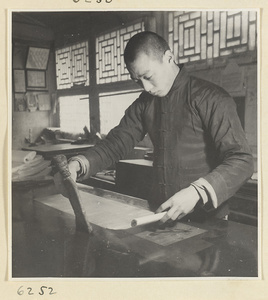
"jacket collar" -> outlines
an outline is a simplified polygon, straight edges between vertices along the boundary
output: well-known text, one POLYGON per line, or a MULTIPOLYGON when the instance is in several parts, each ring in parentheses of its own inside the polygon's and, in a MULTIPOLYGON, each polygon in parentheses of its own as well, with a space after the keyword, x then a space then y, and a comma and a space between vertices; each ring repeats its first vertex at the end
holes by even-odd
POLYGON ((170 96, 173 92, 183 88, 188 81, 189 80, 189 76, 184 65, 179 65, 179 72, 175 78, 175 79, 171 88, 167 95, 168 96, 170 96))

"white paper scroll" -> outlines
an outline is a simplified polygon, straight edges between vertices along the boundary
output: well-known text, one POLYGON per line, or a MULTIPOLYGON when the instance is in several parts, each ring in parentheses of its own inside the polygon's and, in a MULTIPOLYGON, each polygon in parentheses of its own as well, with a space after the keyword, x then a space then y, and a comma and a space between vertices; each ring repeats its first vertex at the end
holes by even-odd
POLYGON ((154 214, 142 217, 136 218, 131 221, 131 226, 134 227, 141 225, 143 225, 159 221, 160 220, 161 220, 166 213, 167 212, 161 212, 163 213, 154 214))
POLYGON ((18 162, 27 163, 31 161, 35 158, 36 154, 36 152, 34 151, 28 151, 16 150, 12 150, 12 162, 18 162))

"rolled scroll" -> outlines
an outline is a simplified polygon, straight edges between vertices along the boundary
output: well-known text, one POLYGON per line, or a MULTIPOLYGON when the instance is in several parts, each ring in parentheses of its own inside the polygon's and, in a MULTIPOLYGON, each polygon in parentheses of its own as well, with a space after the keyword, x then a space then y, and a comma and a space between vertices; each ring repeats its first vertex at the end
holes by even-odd
POLYGON ((34 159, 36 155, 36 152, 34 151, 28 151, 16 150, 12 150, 12 162, 15 162, 28 163, 34 159))
POLYGON ((161 220, 166 213, 167 212, 160 212, 162 213, 154 214, 150 215, 133 219, 131 222, 131 226, 134 227, 141 225, 143 225, 159 221, 160 220, 161 220))

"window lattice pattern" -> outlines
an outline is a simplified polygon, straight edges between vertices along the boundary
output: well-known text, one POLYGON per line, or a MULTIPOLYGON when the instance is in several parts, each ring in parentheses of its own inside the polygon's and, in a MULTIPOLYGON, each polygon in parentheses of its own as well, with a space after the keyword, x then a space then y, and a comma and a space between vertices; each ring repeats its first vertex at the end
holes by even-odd
POLYGON ((96 38, 96 60, 97 82, 99 84, 121 81, 130 79, 128 72, 125 66, 123 55, 125 47, 129 39, 135 34, 144 30, 144 23, 140 22, 122 29, 111 32, 100 36, 96 38))
POLYGON ((175 56, 179 63, 183 63, 200 60, 210 59, 242 52, 255 50, 257 41, 257 11, 201 11, 184 12, 170 12, 168 16, 169 40, 169 45, 173 48, 175 56))
POLYGON ((72 46, 57 50, 56 51, 56 63, 57 85, 57 89, 64 89, 69 88, 76 84, 83 84, 87 86, 89 85, 89 73, 88 50, 88 42, 83 42, 72 46))
POLYGON ((89 54, 88 47, 88 43, 86 42, 82 42, 84 43, 77 44, 71 47, 72 59, 72 79, 73 83, 78 84, 85 83, 86 86, 90 85, 89 84, 89 69, 88 52, 89 54))
POLYGON ((70 47, 68 47, 56 51, 56 68, 57 88, 60 89, 69 88, 72 86, 71 79, 71 54, 70 47))

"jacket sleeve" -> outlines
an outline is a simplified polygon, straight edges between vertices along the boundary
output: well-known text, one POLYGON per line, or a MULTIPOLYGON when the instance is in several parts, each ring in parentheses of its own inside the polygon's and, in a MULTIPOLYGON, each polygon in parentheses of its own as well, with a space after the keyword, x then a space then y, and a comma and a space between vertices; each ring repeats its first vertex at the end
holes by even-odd
POLYGON ((143 101, 141 95, 125 112, 124 116, 121 120, 118 126, 117 126, 109 132, 105 139, 103 140, 95 146, 88 150, 84 156, 86 160, 85 163, 88 167, 84 175, 78 179, 82 180, 85 179, 110 166, 121 159, 123 159, 137 144, 137 143, 143 139, 146 133, 143 124, 143 116, 142 118, 145 103, 143 101))
POLYGON ((219 162, 218 166, 209 173, 203 177, 212 187, 217 197, 217 206, 234 195, 237 190, 249 179, 252 174, 254 169, 253 162, 253 158, 238 116, 234 100, 223 90, 213 85, 212 87, 199 91, 198 92, 198 100, 196 103, 196 109, 203 123, 205 130, 208 132, 214 143, 219 162))

